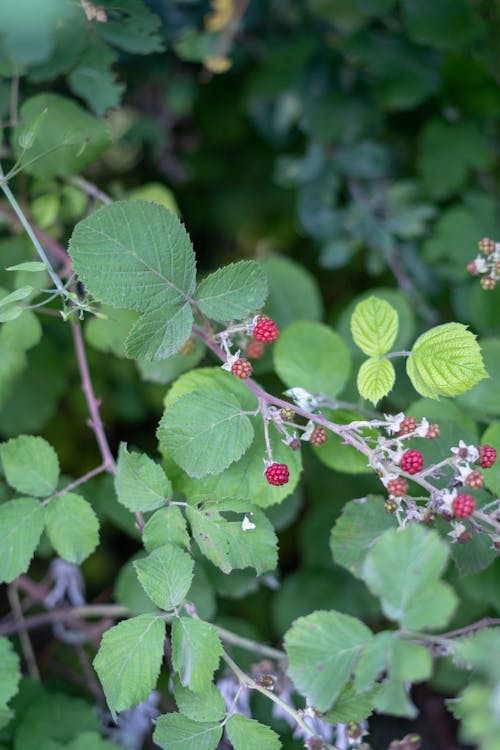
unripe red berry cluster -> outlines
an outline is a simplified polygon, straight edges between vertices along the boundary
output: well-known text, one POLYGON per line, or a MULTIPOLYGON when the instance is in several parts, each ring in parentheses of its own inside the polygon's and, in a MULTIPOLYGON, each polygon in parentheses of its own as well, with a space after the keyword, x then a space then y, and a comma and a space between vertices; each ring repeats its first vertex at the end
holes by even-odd
POLYGON ((472 489, 478 489, 482 487, 484 483, 484 478, 481 472, 473 470, 469 473, 465 479, 464 484, 468 487, 472 489))
POLYGON ((326 442, 328 436, 327 432, 325 428, 321 426, 316 426, 313 431, 311 435, 310 441, 313 445, 317 447, 321 445, 326 442))
POLYGON ((266 316, 260 316, 253 330, 253 335, 256 341, 264 343, 272 343, 278 340, 279 334, 279 330, 275 322, 266 316))
POLYGON ((474 512, 476 505, 475 501, 472 495, 468 494, 458 494, 452 502, 452 509, 455 517, 463 519, 467 518, 474 512))
POLYGON ((405 416, 400 425, 399 430, 399 434, 400 436, 408 434, 414 432, 417 427, 417 420, 413 417, 409 416, 405 416))
POLYGON ((476 462, 479 465, 484 469, 490 468, 496 462, 497 454, 496 450, 494 447, 487 445, 483 445, 478 448, 479 453, 479 457, 476 462))
POLYGON ((413 449, 409 449, 403 453, 400 462, 401 469, 411 475, 416 474, 422 470, 423 466, 423 457, 420 451, 413 449))
POLYGON ((263 356, 264 352, 264 345, 262 342, 252 339, 247 342, 246 347, 246 355, 252 359, 259 359, 263 356))
POLYGON ((266 468, 265 473, 266 478, 270 485, 279 486, 286 484, 289 480, 289 470, 286 464, 272 463, 266 468))
POLYGON ((439 437, 440 437, 440 428, 438 424, 432 423, 431 425, 430 423, 425 436, 426 439, 435 439, 439 437))
POLYGON ((231 373, 237 377, 243 380, 247 379, 251 376, 253 369, 251 364, 247 359, 241 358, 234 362, 231 368, 231 373))
POLYGON ((400 477, 398 478, 388 481, 387 488, 390 494, 395 497, 400 497, 405 495, 408 490, 408 482, 404 478, 400 477))

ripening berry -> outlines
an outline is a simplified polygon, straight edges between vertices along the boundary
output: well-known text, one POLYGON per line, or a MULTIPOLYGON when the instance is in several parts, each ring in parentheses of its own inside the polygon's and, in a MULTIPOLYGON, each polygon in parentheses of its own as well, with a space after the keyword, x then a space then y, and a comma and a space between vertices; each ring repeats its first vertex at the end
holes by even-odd
POLYGON ((436 519, 436 515, 433 511, 429 510, 426 510, 422 516, 422 520, 427 526, 432 527, 435 523, 436 519))
POLYGON ((290 407, 286 407, 281 409, 280 414, 281 418, 285 421, 292 421, 296 415, 294 410, 290 407))
POLYGON ((465 530, 457 537, 456 541, 461 544, 465 544, 471 541, 472 539, 472 535, 469 531, 465 530))
POLYGON ((485 237, 480 240, 478 244, 479 250, 483 255, 488 256, 494 252, 495 248, 495 242, 489 238, 485 237))
POLYGON ((484 469, 489 468, 494 465, 497 457, 497 453, 494 447, 487 445, 479 446, 478 450, 479 452, 479 457, 475 463, 479 465, 484 469))
POLYGON ((417 426, 417 420, 413 417, 409 416, 405 416, 400 425, 399 430, 399 435, 406 435, 410 433, 414 432, 417 426))
POLYGON ((298 438, 293 438, 288 444, 291 449, 295 451, 300 449, 301 447, 301 442, 298 438))
POLYGON ((466 486, 472 489, 478 489, 482 487, 484 483, 484 478, 481 472, 473 470, 466 477, 464 483, 466 486))
POLYGON ((388 513, 393 514, 397 511, 399 506, 398 505, 397 501, 393 498, 387 498, 384 503, 384 510, 388 513))
POLYGON ((476 506, 475 501, 472 495, 468 494, 461 494, 456 496, 452 503, 452 507, 453 513, 456 518, 468 518, 474 511, 476 506))
POLYGON ((480 281, 480 284, 483 289, 487 291, 490 291, 496 288, 497 282, 495 278, 491 276, 483 276, 480 281))
POLYGON ((472 259, 471 261, 468 262, 466 266, 466 270, 473 276, 475 276, 479 275, 479 272, 475 263, 472 259))
POLYGON ((249 340, 246 346, 246 350, 247 356, 253 359, 259 359, 263 357, 264 351, 264 345, 261 341, 249 340))
POLYGON ((398 497, 402 497, 407 493, 408 489, 408 482, 404 478, 400 477, 389 481, 387 485, 387 489, 392 496, 398 497))
POLYGON ((317 447, 325 443, 328 437, 328 434, 325 428, 321 426, 316 426, 313 431, 311 435, 310 441, 313 445, 317 447))
POLYGON ((272 343, 278 340, 279 334, 279 330, 275 322, 265 316, 260 316, 253 330, 253 335, 256 340, 263 343, 272 343))
POLYGON ((247 359, 241 358, 234 362, 231 368, 231 373, 237 377, 243 380, 247 379, 251 376, 253 369, 251 364, 247 359))
POLYGON ((439 437, 440 435, 440 428, 438 424, 429 424, 429 426, 427 432, 425 436, 426 439, 435 439, 439 437))
POLYGON ((413 475, 421 471, 423 467, 423 457, 421 452, 417 450, 413 449, 408 449, 402 456, 399 464, 402 470, 405 471, 411 475, 413 475))
POLYGON ((289 470, 286 464, 273 463, 268 466, 265 471, 265 475, 268 482, 272 485, 276 486, 280 486, 288 483, 289 479, 289 470))

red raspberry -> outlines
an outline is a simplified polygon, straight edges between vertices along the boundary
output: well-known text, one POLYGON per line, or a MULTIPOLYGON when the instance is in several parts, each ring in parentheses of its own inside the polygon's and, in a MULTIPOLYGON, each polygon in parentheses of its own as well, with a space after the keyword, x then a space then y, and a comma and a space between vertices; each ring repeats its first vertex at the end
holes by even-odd
POLYGON ((438 424, 429 424, 429 426, 427 432, 425 436, 426 439, 435 439, 439 437, 440 435, 440 428, 438 424))
POLYGON ((466 270, 473 276, 475 276, 479 275, 479 272, 475 263, 472 259, 471 261, 468 262, 466 266, 466 270))
POLYGON ((387 489, 391 495, 396 497, 400 497, 405 495, 408 489, 408 482, 403 478, 401 477, 396 479, 390 480, 387 485, 387 489))
POLYGON ((479 457, 476 463, 485 469, 489 468, 494 465, 497 457, 497 453, 495 448, 488 445, 480 446, 478 449, 479 453, 479 457))
POLYGON ((491 276, 483 276, 480 281, 480 284, 483 289, 487 291, 490 291, 496 288, 497 282, 495 278, 491 276))
POLYGON ((327 432, 325 428, 321 426, 316 426, 313 431, 311 435, 310 441, 313 445, 317 447, 321 445, 326 442, 328 436, 327 432))
POLYGON ((259 359, 263 356, 264 352, 264 345, 262 342, 254 340, 249 340, 246 346, 246 352, 249 357, 253 359, 259 359))
POLYGON ((409 416, 405 416, 400 425, 399 431, 398 435, 406 435, 410 433, 414 432, 417 426, 417 420, 413 417, 409 416))
POLYGON ((472 495, 468 494, 460 494, 453 500, 452 507, 453 513, 456 518, 468 518, 474 511, 476 506, 475 501, 472 495))
POLYGON ((253 330, 254 337, 258 342, 267 343, 272 343, 278 340, 279 334, 279 330, 275 322, 265 316, 260 316, 260 317, 253 330))
POLYGON ((231 373, 237 377, 243 380, 247 379, 251 376, 253 369, 251 364, 247 359, 241 358, 234 362, 231 368, 231 373))
POLYGON ((288 483, 289 479, 289 471, 288 467, 284 464, 273 463, 268 466, 265 471, 265 475, 268 482, 272 485, 276 486, 280 486, 288 483))
POLYGON ((483 255, 487 256, 493 253, 495 249, 495 242, 489 238, 485 237, 480 240, 478 244, 479 250, 483 255))
POLYGON ((472 489, 478 489, 482 487, 484 483, 484 478, 481 472, 473 470, 469 473, 465 479, 464 484, 468 487, 472 489))
POLYGON ((402 469, 411 475, 413 475, 421 471, 423 467, 423 457, 420 451, 413 449, 408 449, 402 456, 399 464, 402 469))

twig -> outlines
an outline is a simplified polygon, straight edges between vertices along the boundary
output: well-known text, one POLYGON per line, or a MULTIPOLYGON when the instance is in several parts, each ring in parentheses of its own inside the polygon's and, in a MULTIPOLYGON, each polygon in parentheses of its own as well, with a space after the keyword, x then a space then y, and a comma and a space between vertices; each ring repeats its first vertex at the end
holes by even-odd
POLYGON ((92 478, 108 470, 105 464, 101 464, 101 465, 89 471, 60 490, 52 495, 51 498, 48 498, 48 503, 53 497, 57 497, 64 494, 69 492, 78 486, 85 483, 92 478))
POLYGON ((34 653, 28 633, 26 623, 24 619, 18 592, 14 582, 7 589, 7 594, 12 612, 14 617, 16 629, 21 645, 30 676, 35 681, 40 682, 40 676, 34 653))
POLYGON ((465 635, 482 629, 486 627, 500 626, 500 618, 486 616, 478 621, 469 625, 440 635, 441 638, 451 639, 465 635))
POLYGON ((68 178, 68 182, 74 186, 82 190, 88 195, 95 198, 105 204, 109 204, 113 202, 112 198, 91 182, 79 176, 68 178))

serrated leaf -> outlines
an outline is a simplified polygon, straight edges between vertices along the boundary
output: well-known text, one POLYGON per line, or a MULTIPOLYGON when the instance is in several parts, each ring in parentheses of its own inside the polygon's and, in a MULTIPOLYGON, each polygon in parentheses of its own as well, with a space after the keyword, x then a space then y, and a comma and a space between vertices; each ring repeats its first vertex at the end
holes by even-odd
POLYGON ((377 357, 390 351, 398 332, 399 324, 397 311, 385 300, 372 296, 357 304, 351 318, 351 332, 355 343, 365 354, 371 357, 377 357))
POLYGON ((222 735, 222 726, 218 723, 198 723, 178 713, 171 713, 158 717, 152 739, 163 750, 216 750, 222 735))
POLYGON ((216 686, 212 682, 202 693, 195 693, 182 685, 178 676, 176 674, 173 679, 173 691, 176 703, 179 710, 183 715, 198 722, 206 722, 221 721, 226 713, 226 706, 223 698, 216 686))
POLYGON ((145 454, 129 452, 125 443, 120 444, 115 480, 115 485, 118 501, 130 510, 136 512, 155 510, 166 502, 172 495, 172 486, 161 466, 155 462, 145 454))
POLYGON ((175 506, 171 506, 161 509, 154 513, 148 520, 144 528, 143 535, 143 541, 145 549, 149 552, 168 543, 182 547, 189 548, 190 539, 188 534, 186 521, 179 507, 175 506))
POLYGON ((248 718, 241 714, 233 714, 229 719, 226 725, 227 734, 233 746, 234 750, 279 750, 282 746, 281 742, 277 734, 270 728, 253 719, 248 718))
POLYGON ((136 571, 133 564, 135 560, 145 556, 142 552, 129 560, 121 568, 115 580, 115 585, 113 591, 113 597, 115 601, 125 607, 134 615, 156 612, 157 608, 148 595, 147 595, 138 579, 136 571))
POLYGON ((385 670, 393 647, 393 642, 397 635, 394 631, 384 631, 376 633, 369 643, 365 646, 360 656, 355 672, 354 686, 357 694, 370 688, 385 670))
POLYGON ((370 357, 360 367, 357 378, 357 385, 360 395, 364 398, 369 400, 375 405, 392 390, 395 380, 395 372, 393 364, 389 360, 376 357, 370 357))
POLYGON ((298 690, 307 697, 314 707, 320 711, 329 711, 350 678, 362 649, 373 637, 371 631, 360 621, 352 617, 336 612, 317 611, 305 617, 298 618, 285 636, 285 648, 289 662, 288 673, 298 690))
POLYGON ((380 599, 383 610, 387 617, 400 623, 402 627, 409 629, 435 628, 445 626, 449 619, 456 605, 456 598, 451 588, 438 579, 445 567, 448 556, 447 546, 436 533, 424 529, 414 522, 403 529, 390 529, 379 537, 370 551, 363 566, 362 577, 372 592, 380 599))
POLYGON ((148 614, 143 614, 115 625, 104 633, 99 649, 93 663, 104 690, 107 702, 112 714, 134 706, 145 700, 156 684, 161 666, 165 636, 165 622, 156 616, 148 614))
POLYGON ((210 474, 218 474, 243 455, 250 445, 254 436, 254 430, 248 417, 241 413, 242 409, 235 396, 220 389, 214 389, 204 392, 193 392, 180 397, 166 410, 158 428, 158 437, 161 447, 165 449, 181 468, 193 477, 200 478, 210 474))
POLYGON ((100 0, 99 7, 103 7, 106 11, 107 19, 105 23, 95 23, 95 31, 107 42, 113 46, 134 54, 148 54, 154 52, 161 52, 164 48, 163 36, 161 32, 162 23, 160 17, 149 9, 145 3, 140 0, 120 0, 119 6, 114 0, 100 0))
POLYGON ((375 700, 375 708, 380 713, 413 718, 418 715, 418 711, 409 697, 409 685, 426 680, 432 675, 432 658, 427 648, 418 644, 396 638, 392 642, 392 648, 386 655, 386 668, 388 675, 380 687, 375 700))
POLYGON ((411 355, 407 359, 407 373, 415 389, 423 396, 436 399, 440 396, 454 396, 465 392, 488 375, 484 367, 480 348, 473 333, 467 330, 465 325, 458 323, 448 323, 431 329, 419 337, 414 344, 411 355))
POLYGON ((125 85, 116 81, 116 75, 112 67, 116 60, 116 54, 95 36, 90 38, 83 55, 80 59, 78 65, 69 73, 68 82, 73 92, 84 100, 97 115, 103 115, 108 109, 119 105, 125 85))
POLYGON ((195 260, 191 242, 183 225, 175 214, 161 206, 143 201, 125 201, 114 203, 98 210, 77 224, 72 236, 69 249, 75 270, 91 293, 98 299, 115 307, 135 310, 144 314, 133 326, 126 341, 127 356, 149 360, 163 359, 177 352, 190 335, 193 319, 189 302, 195 288, 195 260))
POLYGON ((196 294, 196 299, 202 312, 208 317, 218 321, 241 320, 251 313, 262 307, 268 294, 268 289, 266 276, 261 266, 254 261, 242 261, 223 267, 208 276, 199 284, 196 294))
POLYGON ((19 657, 12 644, 7 638, 1 637, 0 640, 0 706, 5 706, 12 697, 17 693, 19 682, 21 678, 20 661, 19 657))
POLYGON ((375 686, 368 690, 361 692, 356 691, 352 682, 348 682, 345 686, 335 702, 333 708, 325 714, 321 715, 322 720, 332 724, 340 723, 345 724, 352 721, 358 723, 369 717, 373 710, 377 694, 379 690, 379 686, 375 686))
POLYGON ((215 627, 207 622, 187 617, 174 618, 172 625, 172 664, 179 677, 181 684, 196 693, 200 693, 208 689, 223 652, 222 646, 215 627))
POLYGON ((2 531, 2 549, 0 557, 0 582, 9 583, 22 573, 26 572, 39 541, 44 525, 44 515, 43 508, 38 500, 31 498, 20 498, 0 504, 0 527, 2 531))
POLYGON ((500 646, 500 627, 490 627, 472 634, 459 638, 454 642, 454 655, 463 665, 485 673, 496 681, 500 678, 500 665, 497 659, 492 659, 492 655, 497 653, 500 646))
POLYGON ((157 548, 147 557, 134 562, 134 566, 141 584, 148 595, 157 606, 167 611, 171 611, 183 601, 190 588, 193 576, 194 563, 191 557, 178 547, 171 544, 167 544, 157 548))
POLYGON ((6 479, 9 484, 20 492, 39 497, 45 497, 55 492, 59 476, 59 464, 56 452, 50 444, 42 438, 37 436, 22 435, 8 441, 0 446, 0 454, 6 479))
POLYGON ((46 508, 45 513, 48 536, 52 545, 59 556, 68 561, 79 565, 94 551, 99 541, 99 522, 91 505, 80 495, 73 493, 66 493, 51 499, 46 508))

